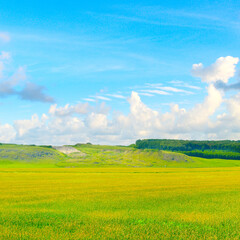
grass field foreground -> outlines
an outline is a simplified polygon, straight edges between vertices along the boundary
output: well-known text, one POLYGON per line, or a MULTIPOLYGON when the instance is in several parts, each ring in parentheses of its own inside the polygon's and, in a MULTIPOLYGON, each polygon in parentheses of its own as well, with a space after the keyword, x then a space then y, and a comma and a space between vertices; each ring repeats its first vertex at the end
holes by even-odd
POLYGON ((5 168, 0 169, 0 239, 240 239, 240 168, 233 167, 229 168, 190 169, 176 168, 161 169, 151 168, 78 168, 71 169, 57 168, 21 168, 5 168))

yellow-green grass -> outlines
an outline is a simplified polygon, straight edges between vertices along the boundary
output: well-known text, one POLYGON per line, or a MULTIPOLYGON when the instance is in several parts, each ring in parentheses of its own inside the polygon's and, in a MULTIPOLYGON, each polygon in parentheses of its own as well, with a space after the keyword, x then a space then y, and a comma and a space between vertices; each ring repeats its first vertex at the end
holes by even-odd
POLYGON ((56 167, 57 163, 65 160, 66 159, 66 155, 51 148, 38 146, 21 145, 11 144, 2 144, 4 145, 0 145, 0 168, 5 167, 56 167))
POLYGON ((121 168, 76 168, 72 169, 60 168, 0 168, 0 239, 111 239, 240 239, 240 168, 232 167, 230 168, 121 168))
POLYGON ((121 146, 107 146, 83 144, 82 145, 74 146, 82 153, 75 153, 68 155, 62 153, 54 149, 45 147, 7 144, 9 145, 0 145, 0 168, 54 168, 58 167, 63 168, 76 167, 87 168, 91 167, 95 168, 110 167, 110 168, 117 167, 141 167, 164 168, 176 168, 215 167, 231 167, 240 166, 240 160, 212 159, 206 159, 187 156, 181 153, 153 150, 144 150, 121 146))
POLYGON ((240 166, 240 160, 212 159, 207 159, 195 157, 191 157, 180 153, 145 149, 145 150, 130 148, 132 147, 108 146, 94 145, 83 144, 75 147, 87 155, 79 157, 77 154, 71 154, 67 160, 57 163, 58 167, 121 167, 152 167, 156 168, 163 167, 174 167, 172 168, 181 167, 179 168, 185 167, 189 168, 198 167, 223 167, 240 166))

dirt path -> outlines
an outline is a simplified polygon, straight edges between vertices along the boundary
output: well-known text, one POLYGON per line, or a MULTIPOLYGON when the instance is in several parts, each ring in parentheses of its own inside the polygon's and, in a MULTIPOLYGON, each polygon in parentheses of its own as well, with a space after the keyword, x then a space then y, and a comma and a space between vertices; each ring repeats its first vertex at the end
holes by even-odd
POLYGON ((80 151, 73 147, 69 146, 53 146, 53 148, 65 154, 77 153, 81 153, 80 151))

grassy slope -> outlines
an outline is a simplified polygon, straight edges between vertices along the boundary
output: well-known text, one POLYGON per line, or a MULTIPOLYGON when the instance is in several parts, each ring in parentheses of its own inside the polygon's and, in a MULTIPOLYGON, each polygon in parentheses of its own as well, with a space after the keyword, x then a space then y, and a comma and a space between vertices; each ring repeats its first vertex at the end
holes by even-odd
POLYGON ((179 169, 129 168, 100 168, 55 169, 0 169, 0 239, 72 239, 143 239, 240 239, 240 168, 179 169))
POLYGON ((7 145, 0 145, 0 167, 68 167, 130 167, 195 167, 225 167, 240 166, 240 160, 205 159, 194 157, 190 157, 183 154, 171 152, 152 150, 141 150, 128 147, 112 146, 90 145, 83 145, 75 146, 82 154, 74 153, 67 156, 54 149, 43 147, 34 146, 14 145, 9 144, 7 145))
POLYGON ((20 145, 10 144, 3 144, 5 145, 0 145, 0 167, 55 167, 57 162, 62 161, 66 159, 65 155, 51 148, 35 146, 20 145))
POLYGON ((87 167, 223 167, 240 166, 240 161, 232 160, 210 159, 206 159, 194 157, 190 157, 183 154, 171 152, 154 150, 142 150, 136 149, 129 147, 107 146, 93 145, 81 145, 76 147, 77 149, 86 154, 86 156, 77 157, 77 154, 70 154, 71 158, 64 162, 58 163, 58 166, 64 166, 87 167))

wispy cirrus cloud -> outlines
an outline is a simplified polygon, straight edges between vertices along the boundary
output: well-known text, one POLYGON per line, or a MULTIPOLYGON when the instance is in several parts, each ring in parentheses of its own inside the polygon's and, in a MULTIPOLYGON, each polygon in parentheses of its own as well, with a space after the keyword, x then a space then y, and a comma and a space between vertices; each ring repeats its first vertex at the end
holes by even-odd
MULTIPOLYGON (((239 28, 239 22, 232 20, 232 17, 227 15, 223 14, 225 9, 220 8, 214 14, 206 10, 199 11, 199 9, 193 9, 188 11, 185 9, 181 9, 171 8, 167 9, 160 6, 143 6, 139 5, 133 9, 130 7, 124 8, 123 6, 121 13, 104 13, 100 14, 92 12, 86 13, 93 17, 105 19, 110 18, 114 20, 129 22, 144 24, 160 26, 174 26, 186 28, 211 29, 220 29, 228 27, 239 28)), ((237 11, 232 11, 235 16, 238 15, 237 11)))
POLYGON ((95 98, 100 100, 111 101, 111 99, 107 97, 101 96, 95 96, 95 98))
POLYGON ((153 94, 164 95, 170 95, 170 93, 165 91, 159 90, 145 89, 147 90, 140 90, 140 92, 153 94))
POLYGON ((96 100, 92 98, 83 98, 84 101, 93 102, 97 101, 96 100))
POLYGON ((126 97, 122 96, 124 95, 116 94, 104 94, 107 96, 120 99, 126 99, 126 97))
POLYGON ((183 8, 168 8, 161 6, 161 4, 156 5, 138 5, 133 8, 129 7, 121 7, 121 13, 114 14, 110 14, 106 13, 101 15, 93 13, 88 13, 94 16, 116 19, 120 21, 123 21, 139 23, 151 25, 164 26, 174 26, 186 28, 203 29, 217 29, 228 28, 239 29, 239 21, 233 20, 238 18, 239 12, 238 14, 237 8, 235 9, 229 4, 225 4, 223 8, 221 5, 216 7, 214 13, 207 8, 193 8, 188 10, 183 8), (229 11, 232 14, 228 14, 229 11))
POLYGON ((167 86, 163 87, 156 87, 156 88, 161 90, 177 93, 181 93, 192 94, 194 93, 186 90, 185 90, 173 87, 167 86))
POLYGON ((188 83, 186 83, 182 81, 177 80, 173 80, 168 83, 173 84, 173 86, 178 87, 183 87, 192 89, 197 90, 201 90, 202 88, 198 86, 192 85, 188 83))
POLYGON ((152 97, 155 95, 153 94, 152 94, 144 92, 138 92, 138 96, 139 95, 145 96, 152 97))
POLYGON ((193 24, 190 22, 170 21, 167 21, 167 20, 163 18, 161 19, 153 19, 149 14, 149 16, 127 15, 121 14, 123 15, 115 14, 101 14, 103 15, 98 15, 98 17, 102 17, 106 18, 106 17, 123 21, 139 23, 151 25, 162 26, 175 26, 187 28, 199 28, 204 29, 222 27, 222 24, 219 24, 219 26, 210 25, 210 26, 202 24, 197 26, 193 24))
MULTIPOLYGON (((191 91, 189 91, 184 89, 171 86, 163 86, 163 83, 146 83, 145 85, 141 86, 135 86, 135 89, 139 89, 140 87, 140 90, 137 90, 137 91, 139 95, 152 97, 156 95, 171 95, 172 93, 187 94, 195 94, 191 91)), ((174 85, 175 86, 181 86, 186 88, 190 88, 191 87, 195 89, 202 89, 194 86, 187 86, 189 85, 179 81, 170 81, 169 83, 174 85)))
POLYGON ((196 90, 201 90, 202 88, 198 86, 191 85, 186 83, 183 84, 184 87, 196 90))

